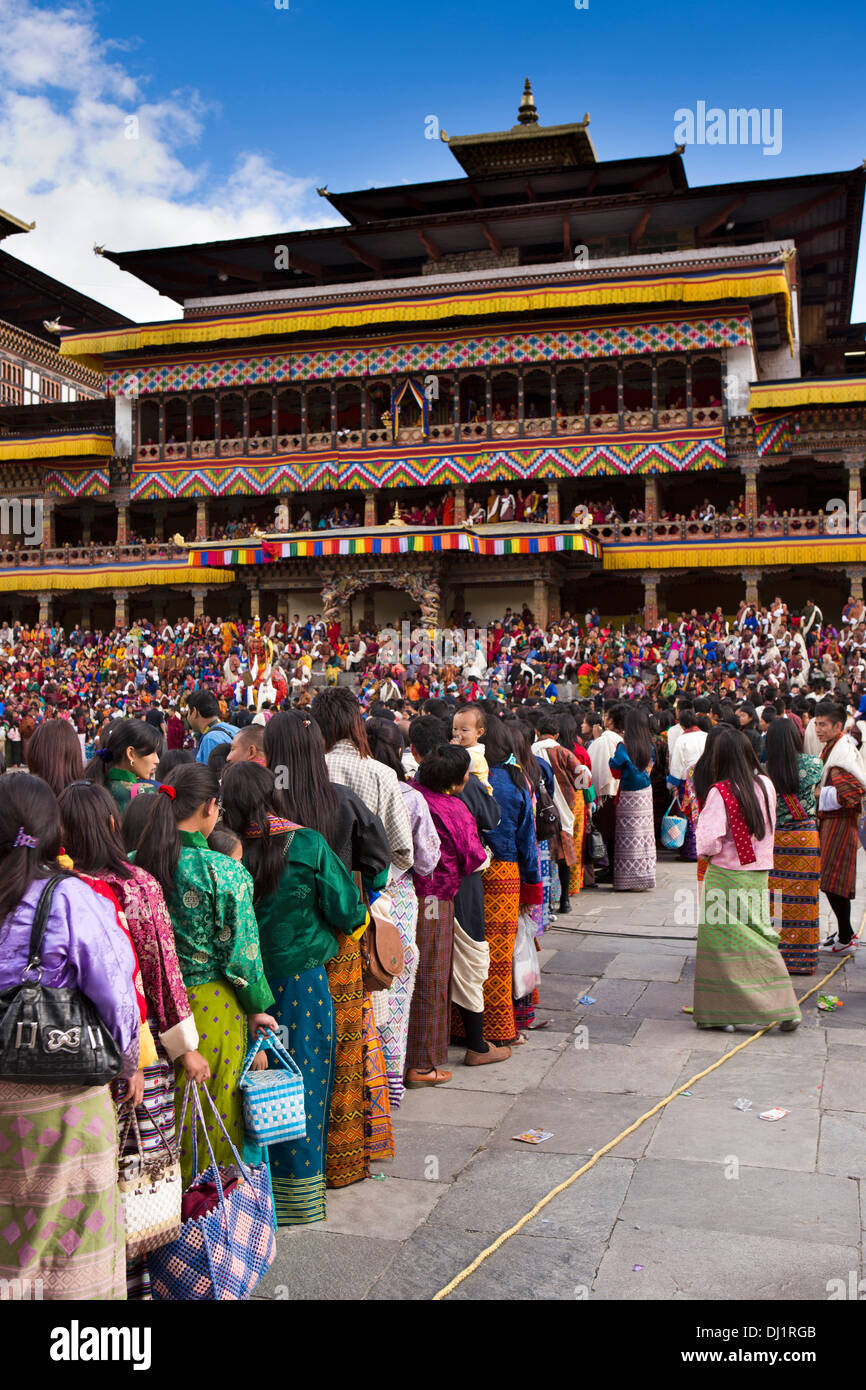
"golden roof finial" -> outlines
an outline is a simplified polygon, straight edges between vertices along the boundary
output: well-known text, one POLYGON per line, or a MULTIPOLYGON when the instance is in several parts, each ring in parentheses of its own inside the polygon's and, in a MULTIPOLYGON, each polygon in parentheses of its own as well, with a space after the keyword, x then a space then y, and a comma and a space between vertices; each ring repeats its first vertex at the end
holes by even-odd
POLYGON ((537 110, 534 101, 530 79, 526 77, 523 95, 518 112, 518 123, 523 125, 532 124, 537 124, 539 119, 537 110))

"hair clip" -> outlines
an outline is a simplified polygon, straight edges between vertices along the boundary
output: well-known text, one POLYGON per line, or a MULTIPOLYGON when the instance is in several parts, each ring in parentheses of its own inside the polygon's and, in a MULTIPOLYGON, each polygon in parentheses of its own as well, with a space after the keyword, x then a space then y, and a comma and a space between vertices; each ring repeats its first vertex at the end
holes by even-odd
POLYGON ((107 749, 98 749, 95 756, 105 763, 112 761, 112 757, 111 752, 107 749))
POLYGON ((38 841, 38 837, 31 836, 25 832, 23 827, 19 827, 13 847, 16 848, 22 847, 29 848, 36 848, 38 841))
POLYGON ((166 795, 170 798, 172 802, 176 797, 176 791, 174 787, 164 784, 160 784, 157 791, 166 795))

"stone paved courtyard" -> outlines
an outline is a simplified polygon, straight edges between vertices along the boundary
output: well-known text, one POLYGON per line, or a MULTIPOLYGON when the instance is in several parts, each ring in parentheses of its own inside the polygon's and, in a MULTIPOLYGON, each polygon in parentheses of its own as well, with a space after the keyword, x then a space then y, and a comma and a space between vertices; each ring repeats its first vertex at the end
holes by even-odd
MULTIPOLYGON (((317 1226, 280 1231, 277 1259, 254 1297, 401 1299, 429 1300, 505 1229, 656 1103, 751 1034, 698 1033, 682 1006, 691 1003, 696 932, 682 921, 682 893, 695 885, 695 867, 663 858, 654 894, 615 894, 605 887, 581 894, 574 913, 545 934, 539 1018, 552 1020, 501 1066, 464 1068, 461 1050, 452 1049, 453 1082, 434 1091, 409 1091, 394 1119, 397 1159, 374 1165, 375 1178, 328 1196, 328 1221, 317 1226), (553 1137, 537 1147, 511 1137, 529 1128, 550 1129, 553 1137), (576 1002, 587 992, 597 1001, 590 1007, 576 1002)), ((826 1300, 828 1281, 860 1277, 862 1223, 860 1184, 866 1171, 866 946, 826 986, 845 1001, 833 1014, 818 1012, 814 995, 804 1007, 804 1023, 793 1036, 772 1031, 673 1101, 549 1204, 450 1295, 457 1299, 711 1299, 826 1300), (759 1120, 759 1112, 779 1105, 791 1113, 775 1124, 759 1120), (748 1113, 733 1107, 740 1096, 753 1101, 748 1113)), ((833 958, 822 954, 815 978, 794 983, 801 995, 833 968, 833 958)), ((863 893, 851 918, 859 928, 866 906, 863 893)), ((866 882, 866 860, 861 853, 857 877, 866 882)))

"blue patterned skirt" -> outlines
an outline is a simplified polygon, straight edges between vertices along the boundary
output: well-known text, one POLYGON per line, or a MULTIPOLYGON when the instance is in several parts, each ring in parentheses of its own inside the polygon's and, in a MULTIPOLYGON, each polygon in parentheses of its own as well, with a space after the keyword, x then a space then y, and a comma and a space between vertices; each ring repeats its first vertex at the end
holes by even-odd
POLYGON ((277 1225, 307 1224, 325 1219, 325 1161, 336 1050, 334 1010, 325 967, 320 966, 289 978, 267 980, 276 999, 272 1012, 288 1039, 287 1048, 303 1075, 307 1138, 289 1140, 268 1146, 277 1225))

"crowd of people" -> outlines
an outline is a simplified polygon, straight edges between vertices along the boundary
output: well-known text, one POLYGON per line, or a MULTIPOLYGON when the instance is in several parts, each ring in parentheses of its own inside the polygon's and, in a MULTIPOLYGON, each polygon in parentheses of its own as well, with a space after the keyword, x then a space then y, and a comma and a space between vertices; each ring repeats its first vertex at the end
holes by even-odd
MULTIPOLYGON (((864 604, 852 596, 835 631, 811 601, 802 612, 743 604, 734 619, 694 612, 645 631, 636 624, 613 630, 594 609, 540 629, 529 609, 508 610, 457 658, 431 665, 429 642, 386 660, 383 633, 343 634, 316 614, 244 627, 232 620, 146 624, 108 633, 0 626, 0 698, 8 772, 0 777, 0 994, 18 987, 32 959, 31 930, 48 884, 41 985, 79 991, 93 1004, 121 1059, 111 1085, 25 1084, 0 1072, 0 1280, 40 1280, 44 1298, 148 1298, 151 1285, 146 1257, 127 1258, 117 1178, 118 1150, 132 1152, 127 1118, 134 1110, 144 1151, 176 1143, 185 1186, 195 1177, 190 1114, 181 1116, 186 1082, 207 1087, 219 1116, 207 1129, 218 1164, 230 1164, 233 1144, 251 1162, 266 1163, 278 1227, 324 1220, 328 1189, 355 1183, 395 1155, 392 1118, 407 1089, 428 1090, 451 1082, 450 1044, 464 1066, 507 1065, 533 1028, 546 1026, 534 954, 549 926, 567 923, 581 892, 651 892, 660 853, 695 863, 698 939, 693 1021, 700 1029, 776 1023, 789 1032, 801 1019, 790 978, 815 973, 821 948, 845 956, 857 947, 850 915, 866 769, 860 746, 866 729, 864 604), (249 1046, 278 1033, 303 1076, 307 1136, 257 1148, 245 1132, 240 1079, 249 1046), (371 937, 382 922, 398 932, 403 957, 390 988, 377 988, 367 972, 371 937), (819 892, 825 893, 836 928, 819 942, 819 892)), ((471 615, 453 614, 453 638, 471 615)))

